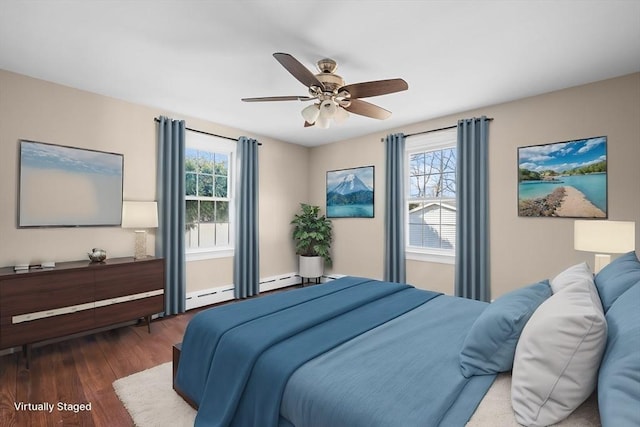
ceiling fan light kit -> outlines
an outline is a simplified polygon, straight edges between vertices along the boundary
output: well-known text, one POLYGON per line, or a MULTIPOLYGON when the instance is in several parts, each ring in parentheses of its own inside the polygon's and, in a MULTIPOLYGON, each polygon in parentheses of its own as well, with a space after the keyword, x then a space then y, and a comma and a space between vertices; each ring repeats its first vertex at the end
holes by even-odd
POLYGON ((305 120, 304 127, 310 127, 315 125, 320 128, 328 128, 332 119, 337 123, 343 123, 351 113, 381 120, 389 118, 392 113, 373 104, 358 99, 393 93, 409 89, 407 83, 401 79, 393 79, 367 82, 345 85, 344 78, 334 73, 338 66, 334 60, 326 58, 318 61, 317 66, 320 73, 314 74, 292 56, 285 53, 274 53, 273 55, 294 77, 308 88, 309 96, 284 96, 253 98, 243 98, 242 101, 249 102, 278 101, 290 101, 297 100, 302 101, 317 100, 318 102, 304 108, 301 113, 305 120))
POLYGON ((338 106, 335 113, 334 114, 333 118, 335 122, 339 124, 344 122, 349 116, 348 112, 343 108, 339 106, 338 106))
POLYGON ((306 122, 312 124, 310 123, 315 123, 320 113, 320 110, 318 104, 313 104, 304 108, 301 112, 302 115, 306 122))
POLYGON ((320 115, 315 122, 316 123, 311 123, 311 125, 316 125, 320 128, 324 129, 329 128, 330 124, 330 118, 320 115))

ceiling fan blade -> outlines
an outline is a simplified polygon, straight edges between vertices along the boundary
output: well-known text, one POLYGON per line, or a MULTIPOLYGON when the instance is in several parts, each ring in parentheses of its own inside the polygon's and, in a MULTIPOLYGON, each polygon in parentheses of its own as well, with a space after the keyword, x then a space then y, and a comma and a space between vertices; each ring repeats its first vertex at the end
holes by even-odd
POLYGON ((245 102, 253 102, 276 101, 306 101, 311 100, 316 98, 305 96, 277 96, 273 97, 268 97, 246 98, 240 99, 245 102))
POLYGON ((337 92, 347 91, 351 95, 351 99, 371 97, 403 91, 408 89, 408 84, 402 79, 392 79, 366 82, 347 85, 340 88, 337 92))
POLYGON ((349 106, 344 108, 351 113, 382 120, 386 119, 391 116, 391 112, 373 104, 360 100, 356 99, 352 99, 349 106))
POLYGON ((315 86, 324 89, 324 85, 319 81, 313 73, 291 55, 286 53, 274 53, 273 55, 278 62, 298 80, 307 87, 315 86))

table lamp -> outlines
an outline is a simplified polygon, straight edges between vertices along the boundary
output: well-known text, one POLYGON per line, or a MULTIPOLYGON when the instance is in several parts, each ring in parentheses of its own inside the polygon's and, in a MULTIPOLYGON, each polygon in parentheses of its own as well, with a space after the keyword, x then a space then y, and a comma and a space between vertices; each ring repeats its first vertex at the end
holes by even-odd
POLYGON ((158 227, 158 220, 157 203, 154 201, 124 201, 122 215, 122 228, 131 228, 135 229, 135 246, 134 259, 141 259, 147 257, 147 240, 146 242, 147 233, 146 229, 158 227))
POLYGON ((574 224, 574 249, 579 251, 596 252, 595 256, 594 273, 598 273, 601 269, 611 261, 610 253, 623 253, 635 250, 635 222, 631 221, 587 220, 577 220, 574 224))

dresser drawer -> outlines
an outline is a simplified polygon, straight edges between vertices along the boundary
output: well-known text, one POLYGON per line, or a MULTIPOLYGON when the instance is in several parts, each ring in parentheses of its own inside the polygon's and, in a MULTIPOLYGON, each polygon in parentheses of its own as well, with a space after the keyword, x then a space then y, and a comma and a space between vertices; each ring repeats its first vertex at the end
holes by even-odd
POLYGON ((100 327, 119 322, 123 322, 162 312, 164 311, 164 294, 158 295, 126 302, 122 302, 100 307, 95 309, 95 321, 96 327, 100 327))
POLYGON ((164 264, 162 259, 156 259, 147 261, 138 261, 128 264, 119 265, 97 272, 95 279, 95 298, 97 301, 102 300, 145 292, 164 288, 164 264))
POLYGON ((73 271, 60 271, 37 273, 27 273, 0 282, 0 299, 2 303, 2 316, 12 316, 48 310, 77 305, 94 301, 94 271, 75 270, 73 271))
POLYGON ((83 311, 46 318, 18 323, 11 323, 11 317, 2 316, 2 334, 0 343, 0 347, 4 348, 23 345, 84 331, 89 330, 94 328, 94 310, 83 311))

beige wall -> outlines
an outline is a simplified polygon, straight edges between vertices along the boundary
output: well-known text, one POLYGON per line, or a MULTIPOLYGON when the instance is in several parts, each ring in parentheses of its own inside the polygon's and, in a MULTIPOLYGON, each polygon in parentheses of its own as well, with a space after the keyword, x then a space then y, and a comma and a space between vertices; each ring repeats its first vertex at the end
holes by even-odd
POLYGON ((310 179, 310 191, 309 195, 310 203, 321 206, 322 214, 326 214, 326 171, 374 165, 374 218, 368 219, 338 218, 332 219, 333 231, 332 255, 333 267, 327 270, 338 273, 382 279, 383 246, 382 221, 384 211, 380 189, 384 186, 384 175, 381 163, 384 153, 384 145, 374 138, 362 138, 320 146, 312 149, 309 169, 310 179))
MULTIPOLYGON (((188 127, 229 136, 252 135, 212 123, 114 99, 0 70, 0 201, 0 266, 11 266, 21 262, 34 264, 44 261, 64 261, 85 259, 87 251, 94 246, 107 249, 109 257, 132 256, 134 243, 133 231, 112 227, 17 229, 17 212, 18 140, 23 139, 122 153, 125 159, 124 196, 125 200, 156 200, 156 125, 153 119, 162 114, 178 119, 186 119, 188 127)), ((310 154, 307 148, 257 136, 263 144, 260 150, 260 224, 261 272, 264 277, 298 270, 293 250, 289 222, 300 201, 305 201, 308 190, 307 169, 310 154)), ((232 282, 232 258, 189 262, 187 266, 188 292, 232 282)), ((148 243, 149 253, 154 252, 154 233, 150 232, 148 243)))
MULTIPOLYGON (((552 276, 571 263, 594 260, 592 254, 573 251, 573 219, 521 218, 517 217, 517 147, 603 135, 608 135, 609 184, 609 219, 637 221, 636 246, 640 247, 640 137, 640 73, 462 113, 311 149, 260 137, 260 223, 261 277, 297 271, 289 222, 301 201, 325 206, 325 171, 369 165, 375 165, 375 217, 371 219, 334 219, 333 272, 382 278, 383 241, 384 151, 380 138, 391 132, 411 133, 455 124, 459 118, 486 115, 495 119, 490 125, 490 217, 492 293, 494 297, 535 280, 552 276)), ((122 153, 125 158, 124 197, 130 200, 154 200, 156 196, 156 126, 152 119, 160 114, 186 119, 189 127, 236 137, 244 132, 215 124, 42 81, 0 70, 0 266, 9 266, 21 262, 61 261, 83 259, 87 250, 93 247, 105 247, 110 257, 129 256, 133 253, 133 233, 116 227, 65 229, 16 229, 18 139, 26 139, 122 153)), ((232 258, 189 262, 187 268, 188 291, 232 283, 232 258)), ((453 265, 407 261, 407 280, 415 286, 453 293, 453 265)), ((153 252, 153 236, 151 232, 148 251, 153 252)))
MULTIPOLYGON (((490 245, 492 296, 496 297, 510 290, 540 279, 551 277, 573 263, 586 261, 593 265, 593 254, 573 251, 573 220, 566 218, 522 218, 517 216, 517 147, 604 135, 608 136, 608 219, 637 221, 636 247, 640 247, 640 144, 640 73, 466 112, 312 149, 310 171, 310 202, 325 207, 325 171, 368 165, 375 165, 375 219, 335 219, 334 272, 382 278, 383 247, 384 151, 380 138, 395 132, 413 133, 455 124, 458 119, 484 115, 495 118, 490 124, 489 138, 490 150, 489 171, 490 193, 490 245)), ((425 262, 407 261, 407 281, 419 287, 453 293, 453 266, 425 262)))

